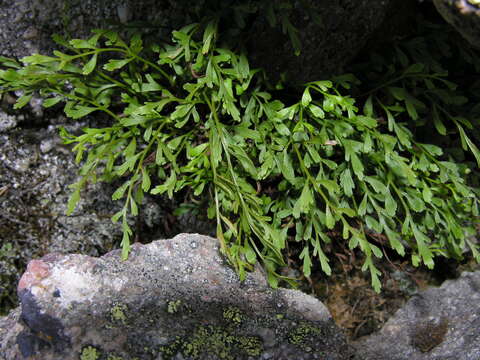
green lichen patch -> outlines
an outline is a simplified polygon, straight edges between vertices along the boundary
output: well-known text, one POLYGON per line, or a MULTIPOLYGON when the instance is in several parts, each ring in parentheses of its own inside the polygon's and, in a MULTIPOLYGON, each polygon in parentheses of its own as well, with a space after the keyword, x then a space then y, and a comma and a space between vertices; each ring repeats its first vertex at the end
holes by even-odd
POLYGON ((90 345, 83 348, 81 353, 80 356, 80 360, 96 360, 100 358, 101 354, 101 353, 98 349, 90 345))
POLYGON ((219 359, 226 360, 232 360, 237 359, 241 356, 257 356, 261 354, 263 350, 263 344, 260 338, 253 336, 239 336, 221 327, 211 326, 200 326, 196 328, 191 336, 186 338, 177 337, 171 344, 161 347, 160 351, 164 359, 171 359, 179 352, 192 359, 198 359, 205 355, 214 356, 219 359))
POLYGON ((258 356, 262 353, 263 347, 263 343, 261 339, 255 336, 243 336, 245 337, 240 337, 238 340, 238 347, 242 349, 247 355, 252 356, 258 356))
POLYGON ((178 312, 182 302, 181 300, 176 300, 174 301, 169 301, 167 304, 167 312, 171 314, 174 314, 178 312))
POLYGON ((127 318, 126 313, 128 313, 128 307, 124 304, 116 304, 111 308, 110 313, 112 322, 123 323, 121 324, 126 324, 127 318))
POLYGON ((243 321, 243 317, 242 313, 239 308, 232 306, 228 306, 230 307, 225 308, 223 312, 223 318, 227 321, 236 325, 240 325, 243 321))
POLYGON ((113 355, 108 355, 107 360, 125 360, 122 357, 113 355))
POLYGON ((299 324, 299 325, 289 332, 288 337, 288 341, 292 344, 297 346, 303 350, 310 353, 313 349, 313 344, 317 343, 316 339, 321 335, 321 330, 317 327, 307 322, 303 322, 299 324))

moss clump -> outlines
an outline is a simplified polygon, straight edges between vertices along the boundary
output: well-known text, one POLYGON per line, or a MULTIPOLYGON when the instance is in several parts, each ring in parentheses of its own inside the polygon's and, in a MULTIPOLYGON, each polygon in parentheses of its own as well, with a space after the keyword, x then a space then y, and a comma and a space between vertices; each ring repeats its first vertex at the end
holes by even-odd
POLYGON ((113 355, 109 355, 107 358, 107 360, 125 360, 122 357, 113 355))
POLYGON ((231 323, 235 325, 239 325, 243 320, 243 316, 240 310, 240 309, 237 308, 233 306, 228 306, 230 307, 225 308, 223 312, 223 318, 231 323))
POLYGON ((96 360, 100 358, 101 354, 102 353, 95 348, 96 347, 91 346, 87 346, 83 348, 81 353, 80 356, 80 360, 96 360))
POLYGON ((125 324, 127 320, 126 312, 128 312, 128 308, 126 305, 122 304, 115 304, 110 311, 111 318, 113 322, 120 322, 123 324, 125 324))
POLYGON ((167 312, 171 314, 174 314, 178 312, 179 308, 181 305, 181 300, 178 300, 174 301, 169 301, 167 305, 167 312))
POLYGON ((243 352, 250 356, 258 356, 262 353, 263 347, 263 343, 261 339, 255 336, 243 336, 245 337, 240 337, 238 340, 238 347, 242 349, 243 352))
POLYGON ((307 352, 312 352, 312 346, 308 345, 314 343, 315 338, 317 338, 321 333, 320 329, 311 324, 306 322, 302 322, 302 323, 291 331, 288 335, 288 340, 290 343, 299 347, 303 350, 307 352))
POLYGON ((217 326, 200 326, 195 329, 192 336, 185 338, 178 337, 170 344, 159 349, 164 359, 171 359, 180 351, 183 355, 193 359, 198 359, 205 355, 210 355, 223 360, 234 360, 241 354, 248 356, 256 356, 260 355, 263 349, 263 345, 260 338, 253 336, 239 336, 229 331, 217 326))

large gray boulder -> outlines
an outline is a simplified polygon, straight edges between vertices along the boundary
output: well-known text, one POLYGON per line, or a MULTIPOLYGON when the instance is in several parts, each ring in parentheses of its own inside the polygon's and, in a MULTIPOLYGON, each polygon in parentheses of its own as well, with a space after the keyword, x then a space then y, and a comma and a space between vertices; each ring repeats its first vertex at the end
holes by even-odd
POLYGON ((0 321, 0 360, 35 359, 49 360, 92 359, 327 359, 335 360, 350 359, 351 350, 323 304, 312 297, 295 290, 280 289, 274 290, 269 287, 259 267, 242 282, 219 254, 217 240, 202 235, 182 234, 170 240, 155 241, 147 245, 135 244, 127 261, 122 261, 118 249, 100 258, 77 255, 51 254, 30 262, 18 285, 21 308, 0 321))
POLYGON ((446 281, 440 288, 431 288, 412 297, 405 306, 396 313, 383 327, 379 332, 358 341, 353 345, 357 351, 358 359, 379 360, 471 360, 480 359, 480 270, 472 273, 463 273, 459 279, 446 281))

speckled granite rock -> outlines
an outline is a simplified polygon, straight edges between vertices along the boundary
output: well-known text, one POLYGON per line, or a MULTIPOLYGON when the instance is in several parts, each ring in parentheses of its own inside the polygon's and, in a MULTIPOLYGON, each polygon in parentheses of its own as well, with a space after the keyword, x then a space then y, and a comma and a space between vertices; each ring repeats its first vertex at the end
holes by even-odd
POLYGON ((448 23, 455 27, 458 32, 475 47, 480 48, 480 1, 476 0, 433 0, 436 7, 440 13, 448 23))
POLYGON ((358 359, 381 360, 480 360, 480 270, 472 273, 463 273, 459 279, 446 281, 440 288, 431 288, 412 297, 405 306, 396 313, 383 327, 380 332, 357 341, 353 346, 357 349, 358 359))
POLYGON ((84 192, 85 198, 79 205, 74 215, 68 218, 65 213, 70 191, 67 186, 76 181, 78 167, 75 163, 74 156, 67 147, 62 145, 56 125, 51 125, 47 128, 15 128, 0 134, 0 246, 8 244, 11 249, 6 253, 0 252, 0 311, 13 305, 16 284, 28 261, 33 258, 38 257, 50 252, 79 252, 91 255, 100 255, 115 247, 121 236, 121 229, 110 221, 110 217, 122 204, 113 202, 110 197, 113 190, 108 190, 108 185, 93 184, 84 192))
MULTIPOLYGON (((90 126, 88 122, 68 123, 63 116, 50 119, 51 125, 37 124, 35 119, 28 120, 28 127, 24 127, 26 121, 23 115, 4 115, 11 126, 0 128, 0 314, 16 305, 15 287, 29 260, 53 252, 70 253, 75 252, 93 256, 99 256, 119 246, 122 234, 120 225, 112 223, 111 216, 123 206, 122 201, 111 201, 111 195, 118 184, 97 183, 88 185, 82 193, 82 198, 72 216, 66 216, 67 203, 71 192, 67 186, 77 181, 79 168, 69 147, 64 145, 58 135, 58 128, 61 124, 71 131, 76 131, 80 128, 90 126), (7 247, 9 251, 1 251, 7 247)), ((147 195, 141 210, 141 216, 131 220, 139 240, 146 242, 156 238, 171 236, 182 231, 210 234, 212 226, 208 223, 197 219, 192 215, 175 218, 169 215, 168 201, 163 201, 164 207, 159 206, 160 199, 147 195), (175 223, 169 226, 165 225, 168 217, 175 219, 175 223)), ((2 116, 0 111, 0 126, 2 116)))
POLYGON ((0 359, 16 360, 21 359, 64 360, 79 359, 82 355, 89 359, 286 359, 349 359, 351 354, 344 337, 334 323, 326 307, 319 301, 298 291, 282 289, 272 290, 268 285, 262 272, 257 269, 241 284, 233 270, 226 265, 218 252, 218 241, 209 237, 193 234, 181 234, 170 240, 155 241, 147 245, 135 244, 128 261, 122 261, 118 249, 100 258, 77 255, 50 254, 38 260, 31 260, 17 287, 22 307, 0 321, 0 359), (90 353, 96 353, 98 357, 86 357, 90 353))

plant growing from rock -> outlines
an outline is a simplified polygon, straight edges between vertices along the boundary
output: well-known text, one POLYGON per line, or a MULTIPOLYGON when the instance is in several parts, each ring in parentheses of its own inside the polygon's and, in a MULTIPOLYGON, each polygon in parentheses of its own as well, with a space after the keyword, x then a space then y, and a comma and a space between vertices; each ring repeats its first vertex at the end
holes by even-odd
POLYGON ((448 113, 448 101, 437 94, 456 90, 444 74, 419 63, 406 63, 392 71, 401 74, 374 88, 359 103, 347 93, 360 82, 354 75, 346 75, 323 81, 312 81, 299 90, 297 100, 287 102, 272 95, 262 70, 250 68, 247 56, 220 45, 217 21, 192 24, 172 33, 171 43, 147 44, 137 32, 124 38, 112 30, 96 30, 90 39, 55 40, 67 50, 48 56, 36 54, 18 61, 1 57, 0 92, 23 91, 14 108, 24 107, 36 92, 43 97, 45 108, 63 104, 65 115, 74 120, 89 116, 109 119, 106 126, 85 128, 82 134, 73 134, 62 128, 61 135, 67 144, 72 144, 82 179, 70 186, 73 192, 68 205, 68 214, 72 213, 84 187, 91 182, 121 180, 121 184, 112 196, 112 200, 122 200, 125 206, 112 217, 123 228, 122 257, 127 258, 133 231, 128 221, 129 215, 137 216, 145 194, 174 196, 181 192, 191 199, 191 205, 205 198, 209 200, 208 216, 216 220, 221 249, 241 277, 259 260, 265 268, 270 282, 275 287, 281 277, 277 270, 285 265, 284 250, 288 241, 300 244, 304 276, 310 276, 313 261, 318 261, 325 274, 331 273, 326 245, 334 241, 345 241, 350 249, 359 249, 365 256, 363 269, 370 272, 373 287, 379 292, 381 284, 375 258, 382 258, 382 248, 390 248, 403 256, 408 254, 413 264, 433 268, 435 256, 460 257, 469 249, 480 262, 478 246, 470 237, 478 211, 478 195, 467 183, 468 167, 449 159, 439 146, 416 140, 413 130, 429 106, 438 135, 446 135, 444 122, 448 121, 460 136, 463 146, 480 161, 480 153, 464 129, 472 126, 468 120, 448 113), (412 86, 424 88, 428 104, 409 90, 412 86))

